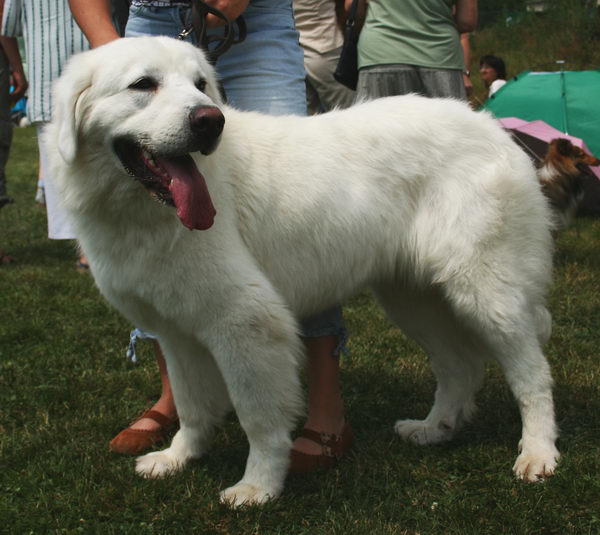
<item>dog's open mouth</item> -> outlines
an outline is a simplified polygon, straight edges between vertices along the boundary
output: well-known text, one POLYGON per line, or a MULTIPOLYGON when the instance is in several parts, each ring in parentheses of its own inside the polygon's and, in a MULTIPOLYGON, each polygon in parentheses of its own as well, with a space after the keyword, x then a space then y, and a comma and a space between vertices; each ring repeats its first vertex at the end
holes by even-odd
POLYGON ((161 202, 176 207, 177 215, 184 225, 191 229, 206 230, 212 226, 216 213, 204 178, 198 170, 194 161, 189 154, 175 155, 153 154, 130 139, 120 138, 114 143, 115 151, 126 171, 143 185, 156 198, 161 202))

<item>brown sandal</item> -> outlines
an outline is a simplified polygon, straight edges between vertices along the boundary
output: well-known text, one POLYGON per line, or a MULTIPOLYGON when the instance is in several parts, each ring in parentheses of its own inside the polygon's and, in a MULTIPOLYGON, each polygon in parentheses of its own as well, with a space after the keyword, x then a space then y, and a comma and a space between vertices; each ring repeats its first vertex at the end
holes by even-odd
POLYGON ((298 437, 302 437, 312 441, 321 446, 322 453, 317 455, 305 453, 292 449, 290 453, 290 462, 289 473, 294 474, 303 474, 313 472, 319 470, 327 470, 333 468, 337 463, 350 449, 353 443, 354 437, 353 431, 349 423, 345 423, 341 434, 339 437, 335 434, 318 432, 309 428, 305 428, 299 433, 298 437))
POLYGON ((15 259, 12 257, 6 254, 1 250, 0 251, 0 264, 10 264, 15 262, 15 259))
POLYGON ((137 455, 151 448, 153 445, 161 443, 167 440, 177 428, 179 421, 178 419, 172 420, 156 410, 147 410, 135 421, 131 425, 140 420, 146 418, 153 420, 161 426, 155 430, 133 429, 129 427, 120 432, 109 444, 109 450, 113 452, 128 455, 137 455))

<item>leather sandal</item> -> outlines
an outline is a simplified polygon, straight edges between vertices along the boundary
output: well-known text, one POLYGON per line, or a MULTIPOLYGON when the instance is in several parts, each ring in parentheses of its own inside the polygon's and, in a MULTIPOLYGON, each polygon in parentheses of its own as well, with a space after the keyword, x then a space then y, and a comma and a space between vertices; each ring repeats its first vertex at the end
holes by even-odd
POLYGON ((131 425, 142 419, 147 418, 155 421, 160 426, 157 430, 134 429, 129 427, 120 432, 117 436, 113 438, 109 444, 109 450, 113 452, 128 455, 137 455, 149 449, 154 445, 164 442, 170 438, 178 426, 179 419, 172 420, 156 410, 147 410, 135 421, 131 425))
POLYGON ((320 470, 328 470, 334 467, 337 463, 350 449, 353 443, 354 437, 353 431, 349 423, 345 423, 340 436, 330 433, 323 433, 307 428, 302 429, 298 436, 308 439, 321 446, 321 454, 308 454, 292 449, 290 453, 290 462, 289 473, 294 474, 304 474, 320 470))

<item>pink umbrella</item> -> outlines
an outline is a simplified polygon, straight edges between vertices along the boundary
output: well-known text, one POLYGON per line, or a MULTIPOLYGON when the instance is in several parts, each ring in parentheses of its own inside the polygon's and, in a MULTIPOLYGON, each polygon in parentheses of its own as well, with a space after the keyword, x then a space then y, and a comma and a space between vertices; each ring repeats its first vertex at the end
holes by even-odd
MULTIPOLYGON (((539 120, 529 122, 515 117, 499 118, 498 122, 506 129, 510 131, 515 139, 522 147, 527 152, 536 159, 540 161, 544 158, 548 145, 554 138, 565 138, 569 140, 576 146, 580 147, 588 153, 592 154, 582 139, 565 134, 543 121, 539 120)), ((600 166, 590 167, 591 171, 600 179, 600 166)))

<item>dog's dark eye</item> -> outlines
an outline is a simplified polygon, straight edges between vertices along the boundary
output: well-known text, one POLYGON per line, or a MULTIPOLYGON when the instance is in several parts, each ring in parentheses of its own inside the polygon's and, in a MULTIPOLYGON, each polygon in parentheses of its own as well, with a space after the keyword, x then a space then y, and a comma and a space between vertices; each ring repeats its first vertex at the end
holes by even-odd
POLYGON ((204 92, 206 88, 207 84, 206 80, 198 80, 195 85, 198 90, 202 92, 204 92))
POLYGON ((153 90, 157 88, 158 84, 156 80, 150 77, 143 77, 128 86, 130 90, 131 89, 143 91, 153 90))

